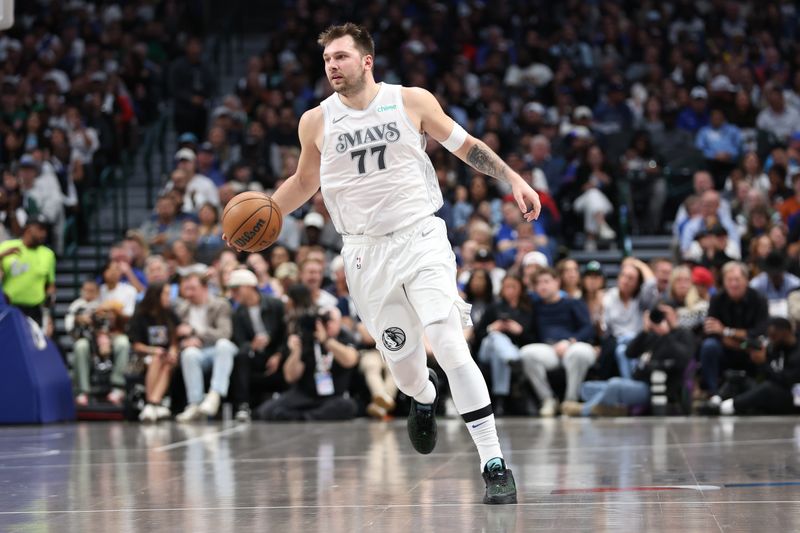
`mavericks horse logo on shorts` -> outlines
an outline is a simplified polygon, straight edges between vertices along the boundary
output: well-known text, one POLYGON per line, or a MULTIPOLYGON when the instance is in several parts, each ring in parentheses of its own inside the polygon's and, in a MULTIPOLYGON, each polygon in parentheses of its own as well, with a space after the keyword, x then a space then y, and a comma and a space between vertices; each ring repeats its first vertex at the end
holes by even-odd
POLYGON ((382 335, 382 342, 387 349, 394 352, 399 350, 404 346, 406 339, 406 335, 404 331, 397 327, 392 327, 385 329, 382 335))

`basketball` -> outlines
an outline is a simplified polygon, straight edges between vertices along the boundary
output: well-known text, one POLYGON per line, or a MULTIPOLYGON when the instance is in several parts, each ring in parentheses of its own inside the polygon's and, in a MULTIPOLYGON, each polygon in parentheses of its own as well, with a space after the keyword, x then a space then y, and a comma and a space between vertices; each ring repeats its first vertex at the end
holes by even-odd
POLYGON ((268 247, 275 242, 279 235, 282 227, 282 215, 279 208, 269 195, 259 192, 248 191, 239 194, 232 198, 225 207, 222 217, 222 223, 223 231, 232 245, 242 250, 250 252, 258 252, 268 247))

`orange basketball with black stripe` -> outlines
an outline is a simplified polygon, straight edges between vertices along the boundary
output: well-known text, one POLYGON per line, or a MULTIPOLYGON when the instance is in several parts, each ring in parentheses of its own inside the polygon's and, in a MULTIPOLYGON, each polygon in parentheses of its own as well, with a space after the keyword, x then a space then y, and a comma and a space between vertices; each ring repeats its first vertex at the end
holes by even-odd
POLYGON ((281 231, 283 218, 280 209, 270 196, 260 192, 248 191, 239 194, 232 198, 225 207, 222 216, 222 226, 225 234, 232 245, 242 250, 250 252, 258 252, 268 247, 276 241, 281 231))

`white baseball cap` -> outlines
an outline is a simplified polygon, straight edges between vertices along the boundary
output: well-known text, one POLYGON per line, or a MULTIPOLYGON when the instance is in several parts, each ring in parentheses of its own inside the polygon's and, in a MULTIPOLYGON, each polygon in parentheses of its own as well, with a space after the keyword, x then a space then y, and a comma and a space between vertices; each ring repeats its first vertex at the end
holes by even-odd
POLYGON ((707 91, 704 87, 700 86, 695 86, 691 91, 689 96, 693 99, 701 99, 706 100, 708 99, 708 95, 707 91))
POLYGON ((185 160, 196 161, 196 155, 194 151, 189 148, 181 148, 176 152, 175 156, 175 160, 185 160))
POLYGON ((522 260, 522 266, 528 266, 534 264, 538 265, 542 267, 549 267, 549 262, 545 254, 539 251, 531 251, 524 256, 522 260))
POLYGON ((253 287, 258 287, 258 280, 256 276, 252 271, 245 269, 238 269, 232 271, 229 277, 228 286, 230 288, 246 286, 253 287))
POLYGON ((306 227, 315 227, 321 230, 324 226, 325 222, 323 217, 321 214, 314 212, 310 212, 304 217, 303 222, 306 227))

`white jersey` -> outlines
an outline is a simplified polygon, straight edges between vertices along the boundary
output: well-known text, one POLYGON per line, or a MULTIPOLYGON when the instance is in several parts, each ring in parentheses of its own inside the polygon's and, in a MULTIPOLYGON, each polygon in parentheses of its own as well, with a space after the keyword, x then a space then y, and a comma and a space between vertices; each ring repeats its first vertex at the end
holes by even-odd
POLYGON ((323 198, 337 231, 344 235, 382 236, 409 226, 441 209, 443 201, 434 169, 425 151, 425 138, 413 125, 404 108, 400 86, 381 83, 378 93, 366 109, 358 110, 345 106, 336 92, 321 103, 324 116, 324 135, 321 153, 320 181, 323 198))

